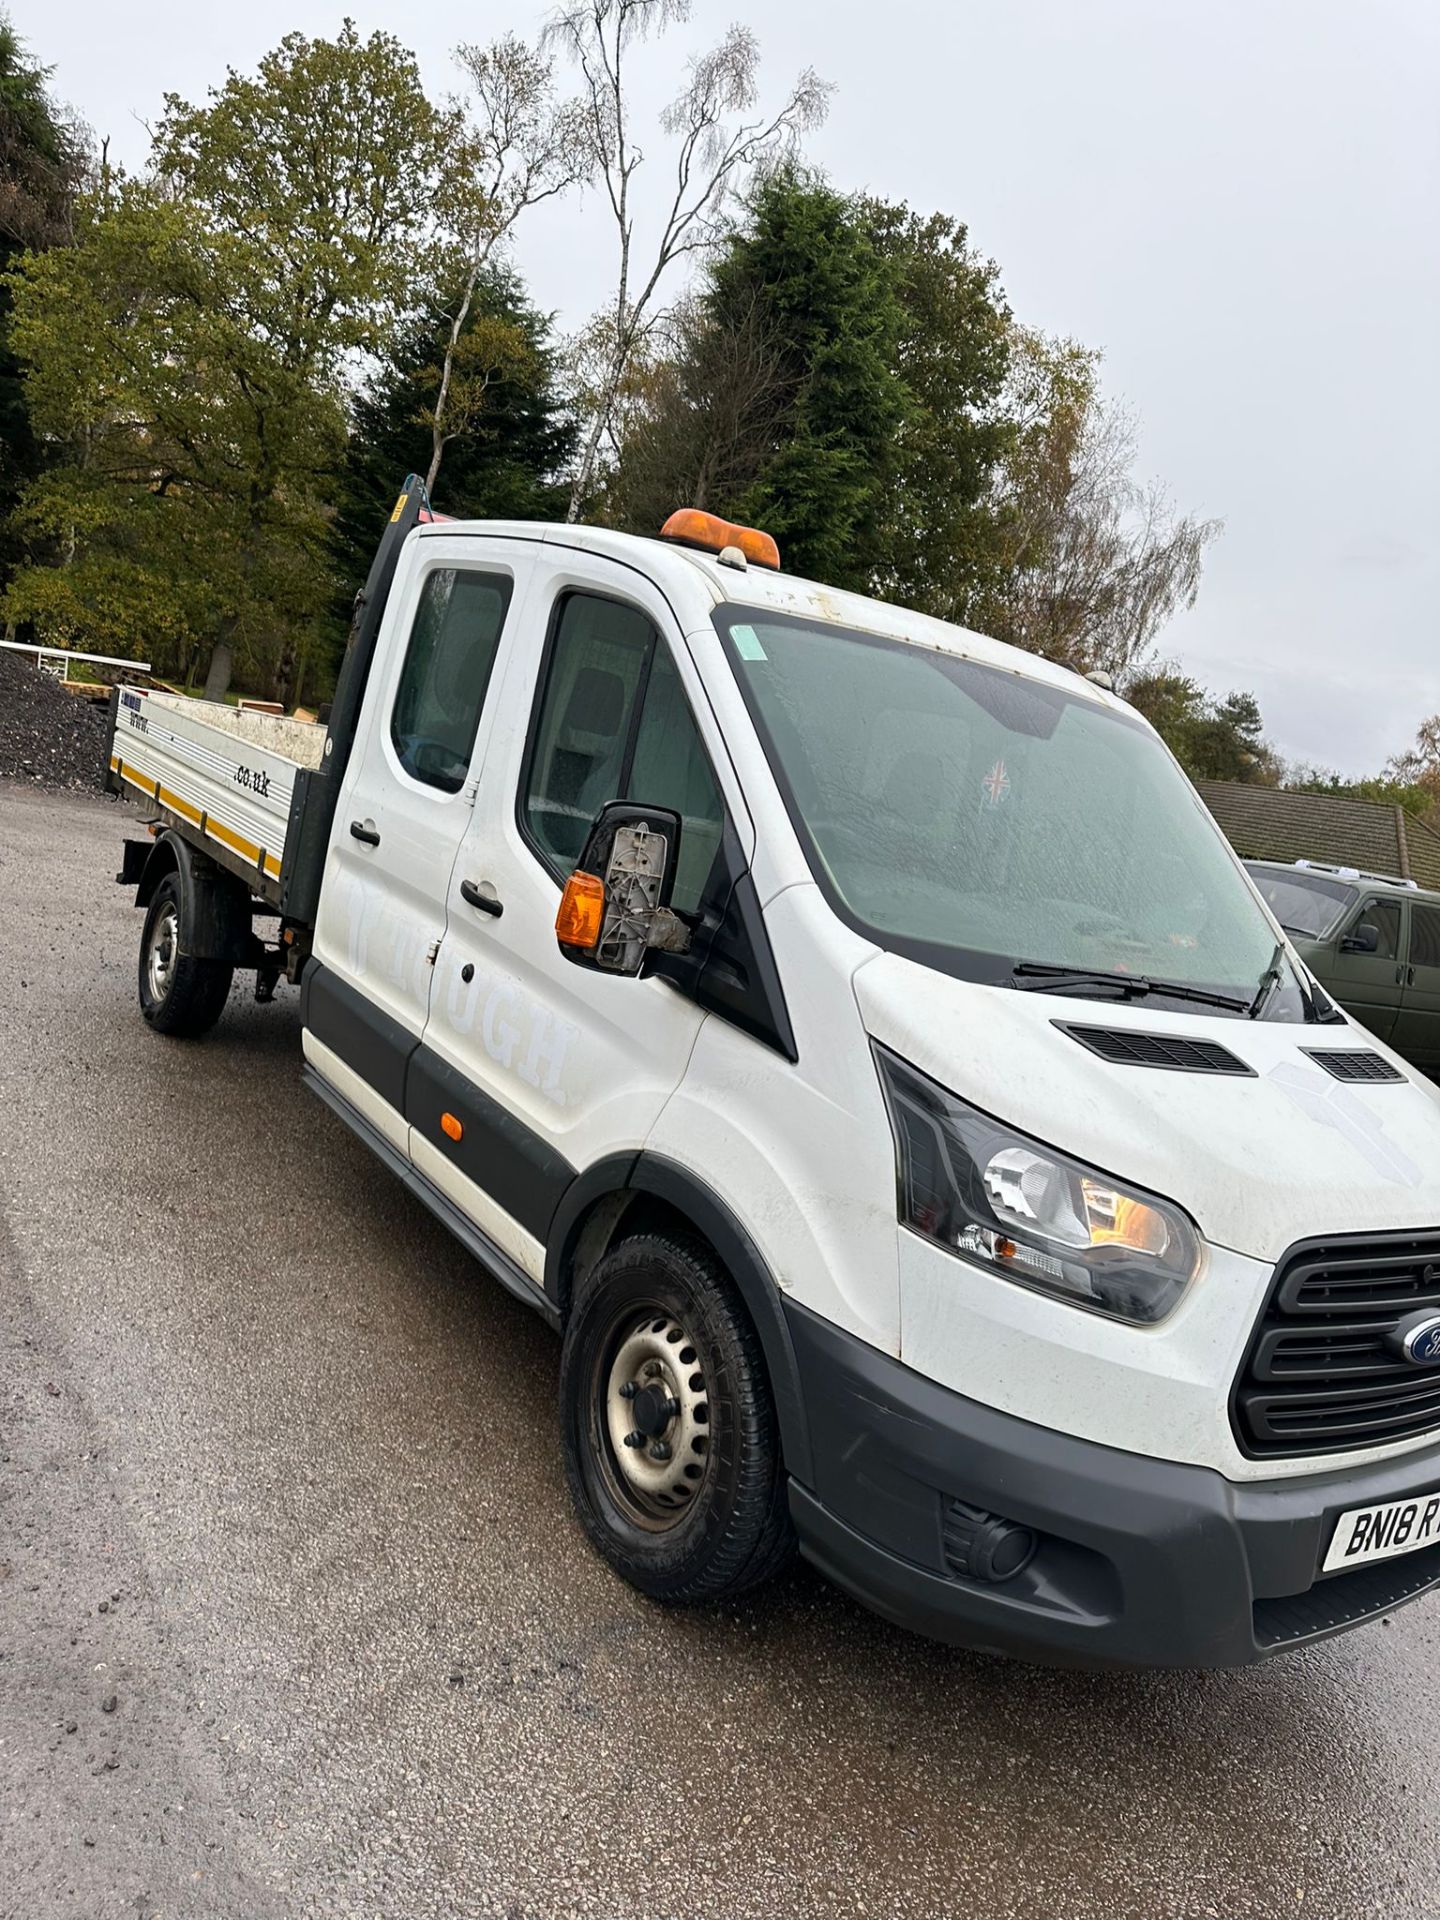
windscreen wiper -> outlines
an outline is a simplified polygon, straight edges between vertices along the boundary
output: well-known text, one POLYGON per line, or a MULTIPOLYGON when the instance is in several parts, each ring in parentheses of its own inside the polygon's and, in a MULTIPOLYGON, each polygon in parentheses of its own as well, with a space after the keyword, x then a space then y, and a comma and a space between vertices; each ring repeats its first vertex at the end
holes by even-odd
POLYGON ((1253 1020, 1260 1017, 1277 987, 1283 979, 1283 967, 1286 951, 1283 941, 1276 944, 1269 963, 1261 976, 1256 992, 1247 1009, 1247 1017, 1253 1020))
MULTIPOLYGON (((1327 1024, 1344 1023, 1345 1016, 1310 978, 1302 965, 1291 969, 1300 995, 1305 1023, 1311 1024, 1327 1024)), ((1283 978, 1286 949, 1283 942, 1277 944, 1269 964, 1261 977, 1256 994, 1248 1010, 1248 1018, 1259 1019, 1268 1006, 1276 988, 1283 978)))
POLYGON ((1124 998, 1143 998, 1151 994, 1213 1006, 1242 1013, 1248 1012, 1252 1001, 1179 983, 1171 983, 1141 975, 1118 974, 1048 963, 1021 961, 1011 970, 1020 990, 1036 991, 1089 990, 1100 988, 1115 990, 1124 998))

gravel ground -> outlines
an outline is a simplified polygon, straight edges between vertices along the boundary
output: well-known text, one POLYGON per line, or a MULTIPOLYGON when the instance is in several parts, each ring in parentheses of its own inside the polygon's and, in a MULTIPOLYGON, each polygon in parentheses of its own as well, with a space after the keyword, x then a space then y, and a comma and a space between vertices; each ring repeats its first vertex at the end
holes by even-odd
POLYGON ((94 792, 100 787, 107 720, 106 707, 66 692, 53 679, 37 670, 27 656, 0 649, 0 780, 11 779, 50 791, 94 792))
POLYGON ((1245 1673, 1114 1676, 1046 1672, 950 1652, 886 1627, 804 1570, 732 1610, 670 1615, 618 1583, 590 1552, 567 1510, 555 1418, 556 1342, 496 1286, 300 1085, 294 996, 262 1009, 237 990, 215 1035, 195 1046, 149 1035, 134 1006, 138 917, 111 880, 126 809, 0 788, 0 1425, 0 1920, 827 1920, 985 1914, 988 1920, 1393 1920, 1440 1914, 1440 1705, 1426 1678, 1440 1656, 1440 1602, 1428 1598, 1373 1627, 1245 1673))

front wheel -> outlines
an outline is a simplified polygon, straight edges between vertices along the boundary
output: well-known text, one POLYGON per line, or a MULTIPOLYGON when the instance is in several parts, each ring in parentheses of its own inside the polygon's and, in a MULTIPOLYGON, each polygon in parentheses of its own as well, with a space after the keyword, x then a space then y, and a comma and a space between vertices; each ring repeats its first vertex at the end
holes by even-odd
POLYGON ((721 1267, 701 1244, 657 1231, 627 1238, 603 1257, 580 1284, 567 1323, 561 1361, 561 1420, 567 1480, 582 1524, 595 1547, 621 1576, 654 1599, 671 1604, 704 1603, 736 1594, 772 1578, 794 1549, 776 1419, 758 1338, 721 1267))
POLYGON ((198 958, 185 950, 189 931, 185 925, 184 904, 179 877, 172 873, 159 882, 149 905, 142 934, 139 961, 139 998, 142 1015, 153 1030, 176 1037, 197 1037, 212 1028, 227 1003, 234 969, 226 962, 198 958))

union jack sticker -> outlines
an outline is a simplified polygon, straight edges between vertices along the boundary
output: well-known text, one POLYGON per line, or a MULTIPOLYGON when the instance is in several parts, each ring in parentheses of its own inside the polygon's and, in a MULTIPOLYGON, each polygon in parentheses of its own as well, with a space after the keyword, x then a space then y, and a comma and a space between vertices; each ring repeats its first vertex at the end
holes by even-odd
POLYGON ((1003 759, 998 759, 982 781, 983 802, 987 808, 994 809, 1004 804, 1011 792, 1011 782, 1003 759))

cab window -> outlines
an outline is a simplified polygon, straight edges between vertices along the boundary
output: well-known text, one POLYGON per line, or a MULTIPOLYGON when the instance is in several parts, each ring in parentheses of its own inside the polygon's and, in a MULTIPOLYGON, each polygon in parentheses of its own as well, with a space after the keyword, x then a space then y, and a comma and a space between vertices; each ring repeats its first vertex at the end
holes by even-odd
POLYGON ((1401 913, 1399 902, 1372 900, 1367 902, 1351 925, 1351 934, 1362 924, 1374 926, 1380 942, 1372 958, 1394 960, 1399 958, 1401 938, 1401 913))
POLYGON ((696 912, 722 836, 723 805, 672 659, 651 622, 635 608, 593 595, 572 592, 560 604, 532 731, 532 745, 521 795, 521 821, 534 847, 557 877, 568 874, 577 864, 596 814, 609 800, 627 798, 675 809, 683 820, 674 904, 682 912, 696 912))
POLYGON ((1322 941, 1329 937, 1355 895, 1352 887, 1314 875, 1247 864, 1252 879, 1281 926, 1291 935, 1314 941, 1322 941))
POLYGON ((401 767, 415 780, 444 792, 457 793, 465 783, 513 583, 505 576, 441 567, 426 575, 391 713, 391 739, 401 767))
POLYGON ((1415 904, 1411 908, 1411 939, 1410 962, 1414 967, 1440 970, 1440 908, 1415 904))

